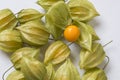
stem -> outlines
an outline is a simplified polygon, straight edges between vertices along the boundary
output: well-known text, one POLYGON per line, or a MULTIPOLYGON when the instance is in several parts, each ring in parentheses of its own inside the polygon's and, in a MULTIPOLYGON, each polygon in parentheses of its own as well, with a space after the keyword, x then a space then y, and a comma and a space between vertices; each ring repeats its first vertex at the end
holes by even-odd
POLYGON ((7 69, 4 73, 2 77, 3 80, 6 80, 4 78, 6 73, 14 67, 15 66, 11 66, 11 67, 7 69))
POLYGON ((107 56, 106 55, 107 61, 107 62, 103 68, 104 71, 107 66, 110 60, 111 59, 107 56))
MULTIPOLYGON (((107 56, 106 55, 107 61, 107 62, 103 68, 103 70, 106 68, 110 60, 111 59, 107 56)), ((104 45, 102 46, 105 47, 109 44, 113 42, 113 40, 110 41, 104 45)))
POLYGON ((105 47, 109 44, 113 42, 113 40, 111 40, 111 41, 107 43, 104 45, 102 46, 105 47))
POLYGON ((18 15, 19 11, 18 13, 13 14, 15 15, 18 15))
POLYGON ((67 45, 70 46, 75 42, 71 42, 67 45))
POLYGON ((51 40, 53 40, 55 39, 49 38, 47 39, 51 40))
POLYGON ((23 9, 18 12, 13 15, 17 15, 25 9, 23 9))

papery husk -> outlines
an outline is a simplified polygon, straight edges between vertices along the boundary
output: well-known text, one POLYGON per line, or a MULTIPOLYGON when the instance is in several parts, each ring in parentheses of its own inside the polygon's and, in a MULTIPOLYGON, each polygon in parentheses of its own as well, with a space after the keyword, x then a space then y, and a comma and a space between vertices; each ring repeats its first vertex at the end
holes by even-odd
POLYGON ((7 76, 6 80, 26 80, 22 72, 18 71, 14 71, 12 72, 7 76))
POLYGON ((60 2, 55 3, 48 11, 45 16, 46 20, 46 26, 51 34, 52 34, 53 38, 56 40, 60 39, 62 35, 64 30, 67 26, 68 25, 70 25, 72 21, 71 16, 69 12, 68 6, 62 1, 58 1, 60 2))
POLYGON ((93 42, 92 37, 92 35, 88 29, 88 27, 85 23, 77 21, 78 20, 74 20, 73 23, 74 25, 78 26, 81 32, 80 36, 76 42, 78 44, 83 48, 87 50, 91 51, 92 45, 92 40, 93 42))
POLYGON ((88 69, 96 67, 101 64, 104 60, 106 55, 104 50, 101 44, 97 43, 94 42, 92 45, 92 52, 89 51, 84 49, 81 49, 80 56, 80 68, 84 69, 88 69))
POLYGON ((14 30, 5 30, 1 32, 0 35, 0 49, 4 51, 4 52, 8 52, 9 53, 13 52, 22 47, 22 41, 21 36, 19 32, 20 31, 14 30))
POLYGON ((23 73, 26 79, 27 80, 48 80, 47 71, 44 64, 37 60, 33 58, 29 57, 23 57, 21 63, 21 70, 23 73))
POLYGON ((70 54, 70 49, 69 48, 64 42, 60 41, 56 41, 52 43, 47 49, 45 53, 45 57, 44 62, 46 64, 52 63, 54 65, 60 63, 66 59, 70 54))
POLYGON ((73 19, 79 19, 77 20, 82 21, 86 22, 92 19, 97 16, 99 16, 99 14, 96 10, 92 3, 88 0, 70 0, 68 4, 68 5, 70 9, 71 14, 73 19))
POLYGON ((21 67, 21 61, 22 57, 27 56, 29 56, 33 58, 38 59, 39 57, 40 50, 41 49, 37 48, 36 48, 25 47, 21 48, 17 50, 12 54, 10 58, 15 68, 16 69, 20 69, 21 67))
POLYGON ((98 68, 92 68, 94 69, 90 69, 86 71, 82 78, 82 80, 107 80, 107 77, 105 73, 102 69, 98 68))
POLYGON ((59 67, 55 74, 54 80, 80 80, 80 75, 76 68, 75 67, 70 60, 71 59, 67 59, 65 63, 60 66, 60 69, 59 67))
POLYGON ((76 42, 78 44, 83 48, 88 50, 91 51, 92 46, 92 42, 97 40, 101 40, 100 39, 97 35, 94 29, 93 28, 93 27, 86 23, 80 22, 77 20, 73 20, 73 24, 78 26, 81 32, 80 36, 76 42))
POLYGON ((54 68, 52 64, 48 64, 46 67, 48 76, 48 80, 53 80, 54 78, 55 72, 54 68))
POLYGON ((17 16, 18 19, 20 23, 24 23, 30 21, 36 20, 36 19, 40 20, 44 15, 45 14, 41 13, 38 11, 34 9, 30 8, 26 9, 24 9, 19 12, 17 16))
POLYGON ((63 0, 38 0, 37 3, 39 5, 43 8, 46 10, 44 11, 48 11, 50 7, 54 4, 59 1, 65 1, 63 0))
POLYGON ((22 36, 23 41, 28 44, 34 46, 40 46, 45 45, 48 41, 49 35, 50 35, 47 30, 42 23, 43 22, 35 21, 32 21, 28 22, 16 28, 20 31, 20 32, 22 36))
POLYGON ((18 22, 15 16, 11 10, 9 9, 4 9, 0 10, 0 32, 2 32, 4 30, 9 29, 13 29, 15 26, 16 28, 16 26, 18 22))
POLYGON ((87 24, 86 23, 88 31, 91 33, 92 37, 92 39, 93 41, 100 40, 100 39, 93 28, 93 27, 87 24))

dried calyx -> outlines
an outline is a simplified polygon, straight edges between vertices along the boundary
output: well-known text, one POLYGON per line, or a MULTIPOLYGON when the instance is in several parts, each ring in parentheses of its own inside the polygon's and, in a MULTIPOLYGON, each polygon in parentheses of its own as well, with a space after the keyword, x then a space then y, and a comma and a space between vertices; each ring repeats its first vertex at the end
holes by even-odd
POLYGON ((67 25, 71 24, 72 20, 71 15, 70 15, 68 6, 63 2, 65 1, 60 1, 56 2, 53 6, 52 5, 46 14, 45 16, 46 26, 48 30, 52 35, 55 40, 56 40, 60 39, 62 35, 64 30, 67 26, 67 25))
POLYGON ((28 21, 39 20, 44 16, 43 14, 36 10, 31 8, 27 8, 29 9, 24 9, 19 12, 17 16, 18 19, 20 23, 23 23, 21 24, 28 22, 28 21))
POLYGON ((36 48, 25 47, 21 48, 17 50, 12 54, 10 58, 15 68, 16 70, 17 68, 17 70, 21 68, 21 63, 22 57, 27 56, 37 59, 39 59, 39 56, 40 50, 41 49, 37 48, 36 48))
POLYGON ((47 64, 51 63, 55 65, 56 64, 63 62, 68 56, 69 58, 70 53, 70 49, 69 48, 64 42, 60 41, 56 41, 52 43, 47 49, 45 53, 45 56, 44 63, 47 64))
POLYGON ((45 11, 48 11, 50 7, 56 3, 56 2, 61 1, 65 1, 63 0, 38 0, 37 3, 39 5, 43 8, 44 8, 45 11))
POLYGON ((93 68, 101 64, 104 60, 106 55, 104 50, 101 44, 97 43, 94 42, 92 45, 92 51, 91 52, 87 50, 83 49, 81 50, 80 55, 80 68, 84 69, 88 69, 93 68))
POLYGON ((54 79, 55 71, 53 65, 51 63, 47 65, 46 68, 47 70, 48 80, 53 80, 54 79))
POLYGON ((102 69, 98 68, 91 68, 93 69, 86 70, 85 74, 83 75, 82 80, 107 80, 107 77, 105 73, 102 69))
POLYGON ((0 32, 4 31, 3 30, 9 29, 12 30, 15 26, 16 28, 16 26, 18 22, 15 16, 11 10, 9 9, 2 9, 4 10, 0 10, 0 32))
POLYGON ((10 73, 6 79, 7 80, 26 80, 22 72, 18 71, 14 71, 10 73))
POLYGON ((71 59, 67 59, 65 63, 64 64, 60 66, 60 69, 59 67, 55 74, 55 76, 53 80, 80 80, 80 74, 79 73, 75 67, 70 60, 71 59))
POLYGON ((23 57, 21 63, 21 70, 23 73, 26 79, 27 80, 47 80, 48 79, 47 70, 45 67, 45 65, 39 61, 33 58, 29 57, 23 57))
POLYGON ((16 30, 5 30, 1 32, 0 35, 0 49, 4 51, 5 52, 9 52, 9 53, 13 52, 22 47, 22 41, 20 32, 16 30))
POLYGON ((92 3, 90 1, 86 0, 70 0, 68 4, 69 8, 70 8, 70 12, 73 19, 78 19, 80 21, 86 22, 92 19, 97 16, 99 16, 99 14, 96 10, 92 3))
POLYGON ((30 45, 34 46, 38 46, 45 45, 48 41, 49 35, 50 35, 47 30, 42 23, 43 22, 37 21, 30 21, 22 25, 17 27, 18 30, 20 31, 23 41, 24 42, 30 45))

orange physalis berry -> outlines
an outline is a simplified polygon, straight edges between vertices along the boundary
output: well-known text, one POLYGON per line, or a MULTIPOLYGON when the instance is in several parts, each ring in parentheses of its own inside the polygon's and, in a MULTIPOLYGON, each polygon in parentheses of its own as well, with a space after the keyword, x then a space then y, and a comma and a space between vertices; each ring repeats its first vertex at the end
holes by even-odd
POLYGON ((76 41, 79 37, 80 35, 80 31, 78 27, 74 25, 69 25, 64 31, 64 38, 69 41, 72 42, 76 41))

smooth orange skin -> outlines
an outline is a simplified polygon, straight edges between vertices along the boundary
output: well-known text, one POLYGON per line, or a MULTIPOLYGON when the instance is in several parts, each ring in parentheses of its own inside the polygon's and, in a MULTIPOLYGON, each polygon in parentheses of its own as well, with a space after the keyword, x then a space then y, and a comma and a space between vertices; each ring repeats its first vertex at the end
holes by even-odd
POLYGON ((67 27, 64 31, 64 37, 67 41, 72 42, 76 41, 79 37, 80 35, 80 31, 78 27, 74 25, 71 25, 67 27))

